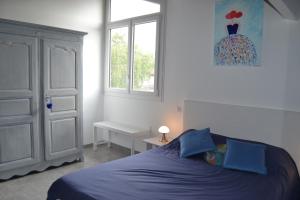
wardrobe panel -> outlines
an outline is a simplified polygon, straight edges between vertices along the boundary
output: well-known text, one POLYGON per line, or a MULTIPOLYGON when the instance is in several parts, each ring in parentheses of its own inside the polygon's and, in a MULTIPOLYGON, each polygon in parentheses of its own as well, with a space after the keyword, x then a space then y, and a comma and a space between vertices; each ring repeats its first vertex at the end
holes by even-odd
POLYGON ((70 88, 75 88, 76 86, 75 81, 76 83, 76 52, 75 52, 71 49, 56 45, 54 45, 50 50, 50 64, 51 62, 50 69, 51 73, 50 80, 51 84, 50 87, 51 89, 70 88))
POLYGON ((65 150, 75 149, 76 147, 76 123, 75 118, 70 118, 72 119, 53 120, 51 123, 51 153, 62 152, 67 151, 65 150))
POLYGON ((76 110, 76 97, 74 96, 66 96, 64 97, 52 97, 52 102, 53 106, 51 110, 51 112, 56 112, 67 111, 76 110))
POLYGON ((1 100, 0 98, 0 117, 4 117, 22 115, 30 115, 32 114, 31 109, 31 99, 15 99, 1 100))
POLYGON ((24 124, 20 125, 8 126, 0 127, 0 163, 3 163, 10 162, 33 157, 32 150, 32 142, 33 134, 32 125, 30 124, 24 124))
POLYGON ((30 64, 31 66, 30 59, 31 54, 30 44, 23 40, 20 41, 22 36, 9 36, 2 34, 0 37, 0 61, 1 59, 0 66, 0 90, 9 90, 20 89, 18 90, 26 89, 30 90, 30 64))

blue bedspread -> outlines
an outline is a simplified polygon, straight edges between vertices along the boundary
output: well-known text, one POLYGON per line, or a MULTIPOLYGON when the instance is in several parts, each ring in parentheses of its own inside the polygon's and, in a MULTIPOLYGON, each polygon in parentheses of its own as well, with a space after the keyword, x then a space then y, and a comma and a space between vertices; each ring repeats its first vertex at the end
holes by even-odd
MULTIPOLYGON (((284 150, 272 146, 268 146, 266 151, 268 172, 267 176, 251 173, 224 169, 207 164, 200 156, 187 159, 179 159, 179 143, 177 138, 171 143, 161 148, 155 149, 129 157, 98 165, 92 168, 85 169, 64 176, 53 183, 48 192, 48 200, 155 200, 264 200, 298 200, 297 187, 299 176, 294 163, 288 154, 284 150)), ((214 135, 214 139, 219 143, 225 142, 225 137, 214 135)))

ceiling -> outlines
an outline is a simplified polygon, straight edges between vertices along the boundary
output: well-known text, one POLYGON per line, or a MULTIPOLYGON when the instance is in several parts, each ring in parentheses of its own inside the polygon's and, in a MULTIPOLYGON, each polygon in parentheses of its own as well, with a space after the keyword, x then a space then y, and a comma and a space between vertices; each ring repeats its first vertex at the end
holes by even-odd
POLYGON ((266 2, 270 4, 275 10, 281 14, 284 18, 292 20, 298 20, 300 17, 300 1, 298 0, 266 0, 266 2))

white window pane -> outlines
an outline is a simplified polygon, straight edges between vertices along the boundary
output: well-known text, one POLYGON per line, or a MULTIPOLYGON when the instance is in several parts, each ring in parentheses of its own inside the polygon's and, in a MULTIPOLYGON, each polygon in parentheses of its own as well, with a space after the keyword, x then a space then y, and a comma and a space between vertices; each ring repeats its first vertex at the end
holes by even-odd
POLYGON ((133 72, 133 90, 135 91, 154 92, 155 78, 155 64, 156 58, 155 60, 156 48, 156 26, 157 22, 148 22, 150 23, 138 24, 134 26, 134 49, 133 72))
POLYGON ((110 50, 110 87, 113 88, 123 89, 127 88, 128 63, 128 27, 125 27, 121 28, 111 29, 110 50))
POLYGON ((116 21, 144 15, 161 12, 160 11, 160 6, 159 4, 146 1, 142 0, 111 0, 111 21, 116 21))

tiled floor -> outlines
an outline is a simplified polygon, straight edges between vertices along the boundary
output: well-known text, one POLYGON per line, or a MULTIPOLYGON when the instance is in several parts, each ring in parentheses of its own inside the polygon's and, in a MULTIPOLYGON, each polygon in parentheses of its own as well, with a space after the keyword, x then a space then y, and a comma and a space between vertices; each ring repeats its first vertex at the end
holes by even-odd
POLYGON ((84 168, 96 165, 97 164, 113 160, 130 155, 130 150, 114 145, 110 149, 105 145, 100 145, 96 152, 93 151, 91 147, 85 148, 84 152, 85 158, 85 162, 77 162, 70 164, 65 165, 57 168, 50 169, 40 173, 35 173, 27 175, 23 177, 11 179, 12 180, 5 181, 0 182, 0 200, 45 200, 48 189, 53 182, 60 177, 68 173, 84 168))

